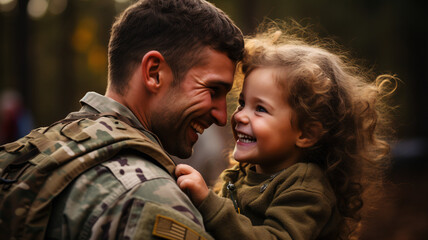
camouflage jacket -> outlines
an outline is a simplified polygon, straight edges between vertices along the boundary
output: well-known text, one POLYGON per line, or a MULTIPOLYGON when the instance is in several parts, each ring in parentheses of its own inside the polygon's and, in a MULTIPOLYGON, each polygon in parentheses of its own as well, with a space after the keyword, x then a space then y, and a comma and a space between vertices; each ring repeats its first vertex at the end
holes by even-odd
MULTIPOLYGON (((171 239, 196 239, 211 238, 204 231, 200 214, 194 207, 186 195, 182 193, 176 184, 172 175, 175 164, 169 159, 161 163, 154 161, 150 154, 145 155, 138 151, 126 150, 119 153, 85 172, 78 177, 54 200, 45 239, 171 239)), ((99 113, 114 112, 128 119, 142 129, 141 125, 129 109, 110 99, 95 93, 88 93, 82 100, 82 107, 81 112, 90 113, 99 113)), ((155 136, 146 133, 153 147, 161 149, 160 145, 156 140, 155 136)), ((109 128, 112 124, 104 122, 98 128, 109 128)), ((83 160, 78 158, 74 162, 83 160)))

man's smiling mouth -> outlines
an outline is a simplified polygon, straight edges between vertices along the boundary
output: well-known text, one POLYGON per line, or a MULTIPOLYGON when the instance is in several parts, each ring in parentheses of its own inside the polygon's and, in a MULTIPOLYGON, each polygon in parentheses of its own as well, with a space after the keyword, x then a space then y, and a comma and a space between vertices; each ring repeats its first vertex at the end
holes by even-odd
POLYGON ((204 128, 200 125, 194 122, 191 122, 190 125, 197 133, 202 134, 204 132, 204 128))

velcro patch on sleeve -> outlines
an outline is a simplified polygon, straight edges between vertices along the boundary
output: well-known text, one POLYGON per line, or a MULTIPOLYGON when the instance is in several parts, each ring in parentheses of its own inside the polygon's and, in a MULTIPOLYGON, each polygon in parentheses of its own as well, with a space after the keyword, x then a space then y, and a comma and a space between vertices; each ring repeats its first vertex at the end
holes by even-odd
POLYGON ((201 236, 196 232, 191 229, 185 225, 178 222, 171 218, 157 214, 152 234, 156 236, 171 240, 205 240, 205 238, 201 236))

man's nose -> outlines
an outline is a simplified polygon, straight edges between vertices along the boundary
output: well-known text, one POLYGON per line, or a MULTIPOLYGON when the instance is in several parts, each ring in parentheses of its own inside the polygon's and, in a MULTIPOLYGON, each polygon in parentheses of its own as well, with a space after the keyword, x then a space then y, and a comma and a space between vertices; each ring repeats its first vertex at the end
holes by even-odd
POLYGON ((214 106, 211 111, 211 114, 214 119, 215 119, 215 123, 220 126, 225 126, 227 122, 227 107, 226 100, 225 98, 223 99, 219 99, 214 102, 214 106))

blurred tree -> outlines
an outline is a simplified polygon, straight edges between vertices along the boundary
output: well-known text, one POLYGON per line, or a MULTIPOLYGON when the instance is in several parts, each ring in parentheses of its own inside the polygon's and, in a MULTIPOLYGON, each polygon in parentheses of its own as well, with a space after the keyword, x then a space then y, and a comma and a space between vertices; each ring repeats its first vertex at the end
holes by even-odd
POLYGON ((63 32, 60 36, 58 43, 60 45, 59 49, 60 49, 58 58, 63 59, 58 62, 58 67, 60 75, 58 78, 59 84, 58 88, 59 106, 67 106, 58 109, 58 117, 66 116, 66 114, 72 110, 70 106, 75 106, 75 93, 77 88, 76 83, 76 75, 74 70, 75 66, 74 61, 74 53, 70 43, 70 39, 72 39, 73 30, 76 24, 76 7, 77 1, 69 1, 67 7, 63 13, 59 17, 63 32))
POLYGON ((14 68, 16 76, 17 83, 15 87, 22 95, 24 104, 28 106, 31 102, 32 93, 31 89, 33 84, 29 77, 31 74, 29 64, 29 18, 27 14, 27 10, 28 0, 18 0, 18 10, 15 16, 16 26, 15 25, 14 44, 13 48, 15 56, 14 68))

